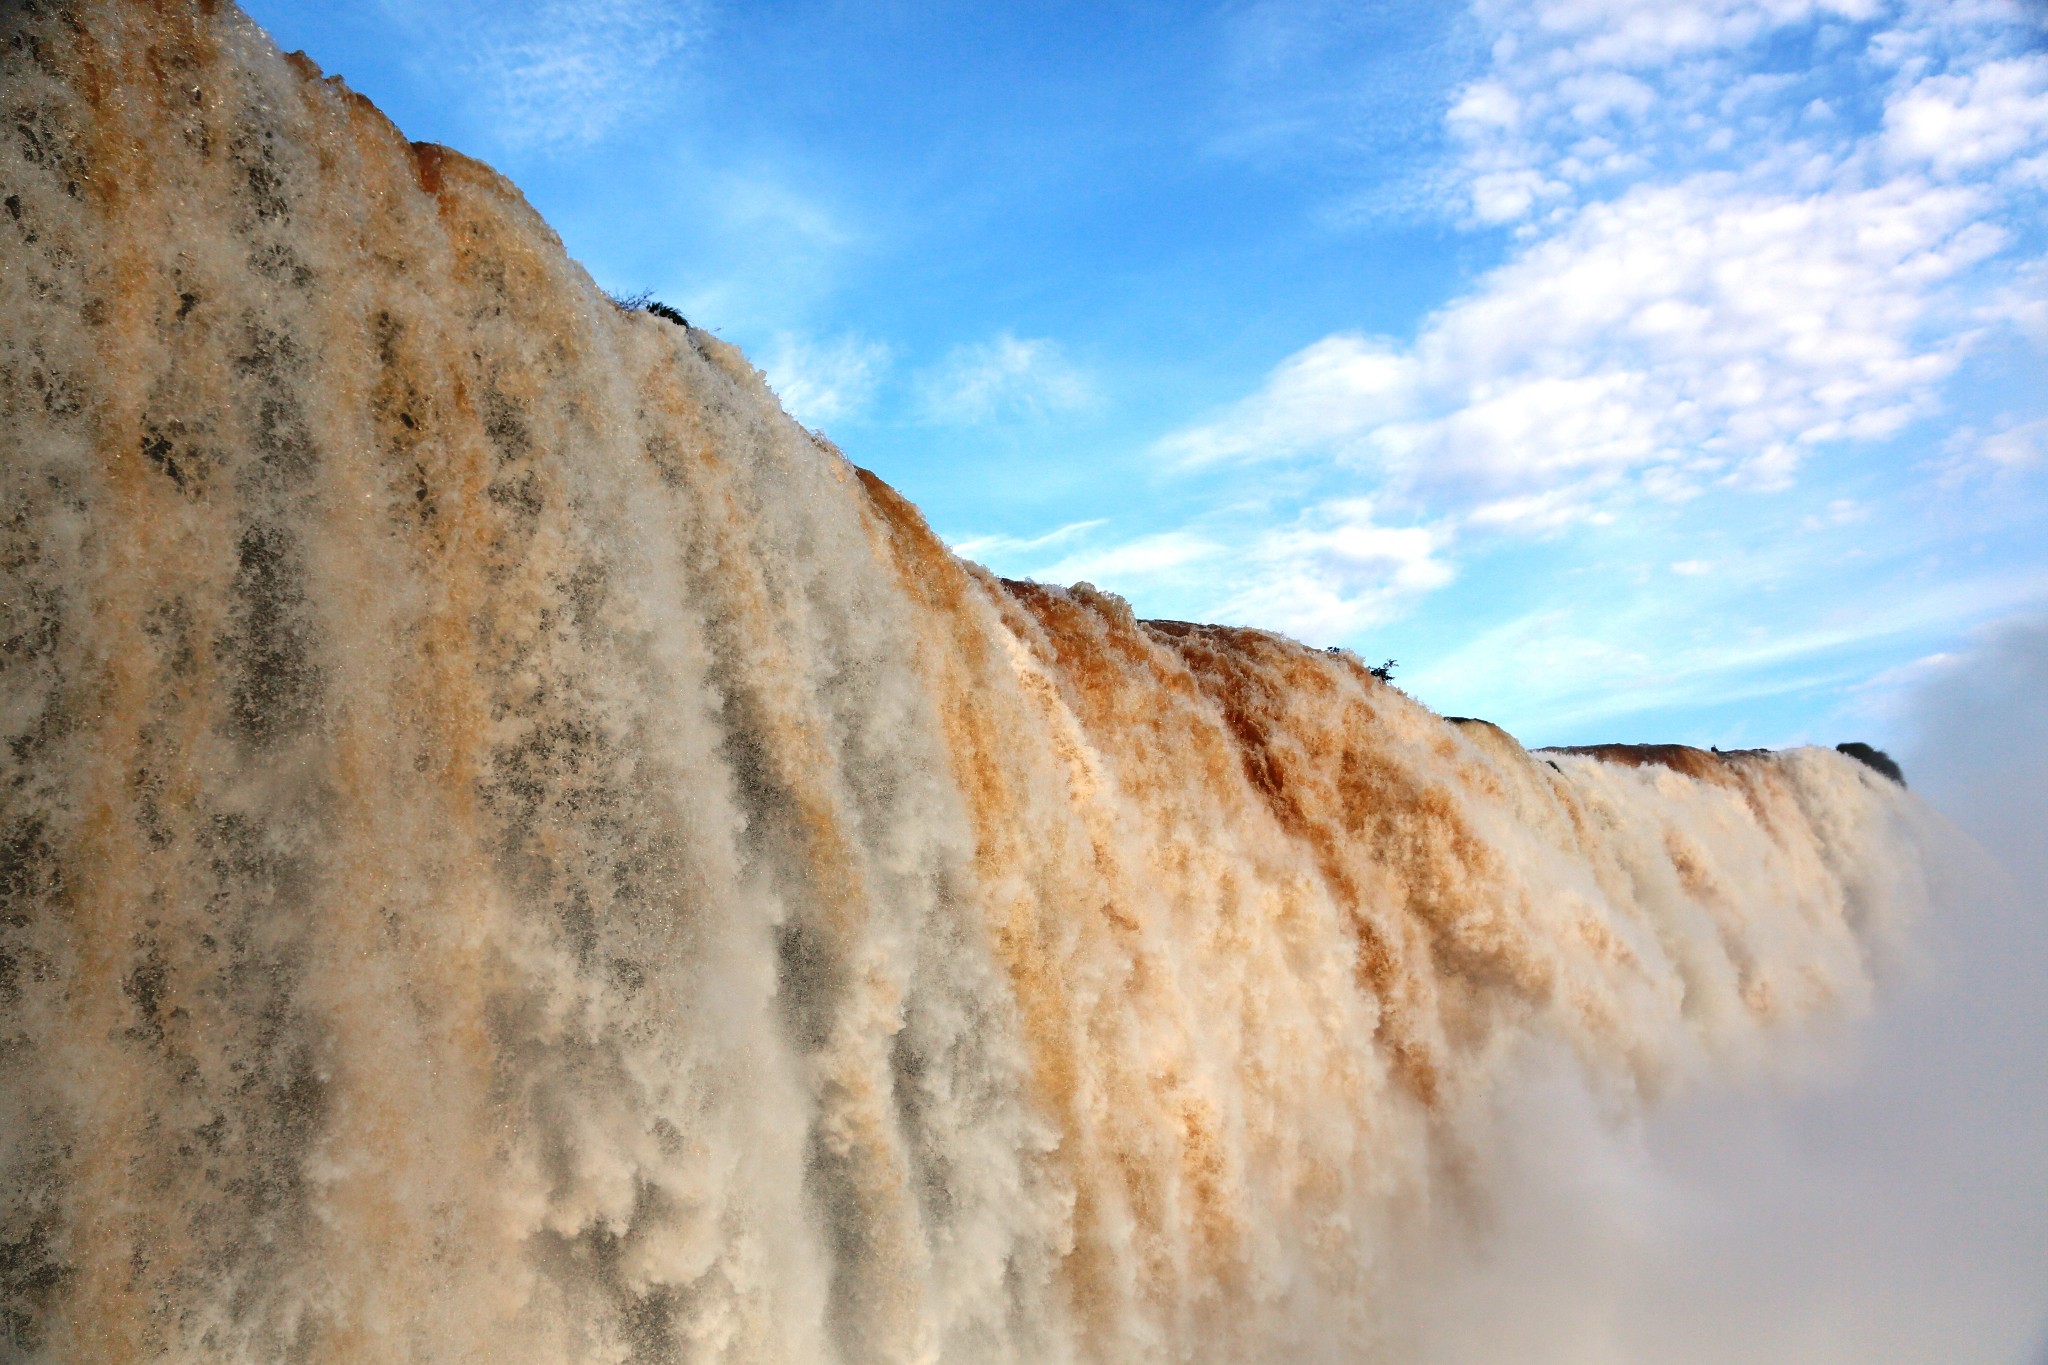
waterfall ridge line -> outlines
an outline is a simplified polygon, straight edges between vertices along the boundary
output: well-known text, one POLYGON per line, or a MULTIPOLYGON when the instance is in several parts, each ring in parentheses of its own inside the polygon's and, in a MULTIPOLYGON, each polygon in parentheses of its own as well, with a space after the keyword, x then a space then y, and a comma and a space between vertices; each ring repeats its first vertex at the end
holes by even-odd
POLYGON ((788 418, 744 356, 706 331, 613 306, 506 180, 453 150, 410 142, 368 103, 221 2, 17 4, 0 17, 0 74, 17 135, 0 153, 0 637, 0 1331, 30 1361, 1371 1361, 1409 1240, 1485 1201, 1488 1106, 1533 1049, 1567 1056, 1602 1102, 1627 1112, 1708 1069, 1755 1070, 1806 1022, 1856 1014, 1921 895, 1912 796, 1834 751, 1531 754, 1495 726, 1441 719, 1358 663, 1257 630, 1139 619, 1112 593, 1003 580, 952 555, 905 498, 788 418))

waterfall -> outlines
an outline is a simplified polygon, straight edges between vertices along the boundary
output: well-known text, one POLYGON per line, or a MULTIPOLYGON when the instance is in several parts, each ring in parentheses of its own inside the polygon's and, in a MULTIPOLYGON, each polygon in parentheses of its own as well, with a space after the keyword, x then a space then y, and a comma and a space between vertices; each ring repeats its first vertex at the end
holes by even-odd
POLYGON ((1716 754, 1675 747, 1530 753, 1493 725, 1440 718, 1360 664, 1262 631, 1140 619, 1113 593, 1006 581, 952 556, 906 500, 786 416, 747 358, 705 331, 612 303, 506 180, 450 149, 410 142, 373 107, 220 0, 18 0, 1 10, 0 603, 0 1331, 24 1361, 1212 1362, 1374 1360, 1415 1239, 1485 1199, 1489 1105, 1531 1055, 1563 1057, 1602 1106, 1630 1113, 1697 1075, 1757 1069, 1809 1020, 1854 1016, 1921 896, 1912 796, 1869 766, 1827 749, 1716 754))

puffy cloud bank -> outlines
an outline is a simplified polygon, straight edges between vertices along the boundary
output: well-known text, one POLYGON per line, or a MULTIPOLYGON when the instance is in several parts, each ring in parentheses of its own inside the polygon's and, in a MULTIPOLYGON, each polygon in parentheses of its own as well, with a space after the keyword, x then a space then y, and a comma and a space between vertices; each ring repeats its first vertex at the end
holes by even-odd
MULTIPOLYGON (((1498 260, 1401 336, 1337 329, 1280 358, 1260 384, 1160 438, 1152 449, 1163 479, 1212 491, 1177 527, 1093 534, 1061 555, 1020 556, 1003 567, 1053 577, 1116 569, 1106 585, 1186 611, 1281 627, 1313 639, 1355 639, 1458 580, 1482 559, 1577 528, 1754 522, 1779 492, 1811 499, 1810 519, 1847 524, 1821 509, 1838 503, 1909 528, 1928 484, 2029 474, 2041 461, 2041 413, 2020 384, 1984 377, 2047 339, 2041 211, 2048 182, 2048 60, 2040 11, 1995 0, 1935 4, 1912 0, 1560 0, 1514 5, 1482 0, 1471 9, 1488 56, 1447 98, 1433 209, 1475 243, 1498 242, 1498 260)), ((1649 552, 1711 592, 1716 560, 1670 529, 1649 552)), ((1984 613, 2039 599, 2038 572, 2026 582, 1978 583, 1964 592, 1984 613)), ((1788 625, 1786 637, 1867 638, 1884 625, 1788 625)), ((1588 656, 1612 653, 1617 641, 1589 636, 1573 645, 1588 656)))
POLYGON ((1464 88, 1447 115, 1464 153, 1445 190, 1475 222, 1511 226, 1520 245, 1468 293, 1437 310, 1411 340, 1332 334, 1282 361, 1259 391, 1160 443, 1172 461, 1338 460, 1472 526, 1542 528, 1597 513, 1621 490, 1682 499, 1716 483, 1783 484, 1815 447, 1884 438, 1939 404, 1942 384, 1974 346, 2025 320, 2019 291, 2006 290, 2035 257, 2022 220, 2039 209, 2048 144, 2048 55, 2029 49, 2039 31, 2015 6, 1762 3, 1644 4, 1613 2, 1477 7, 1496 32, 1493 69, 1464 88))

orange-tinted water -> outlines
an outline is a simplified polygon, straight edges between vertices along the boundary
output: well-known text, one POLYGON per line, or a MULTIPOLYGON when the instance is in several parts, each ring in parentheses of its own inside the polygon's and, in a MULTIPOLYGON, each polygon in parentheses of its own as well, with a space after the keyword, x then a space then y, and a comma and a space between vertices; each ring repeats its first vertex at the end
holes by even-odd
POLYGON ((1403 1288, 1403 1241, 1481 1195, 1487 1166, 1475 1119, 1529 1050, 1565 1051, 1618 1113, 1707 1068, 1754 1066, 1804 1017, 1855 1010, 1918 888, 1903 791, 1836 753, 1529 753, 1491 725, 1447 723, 1358 665, 1258 631, 1139 620, 1113 595, 1000 580, 951 556, 905 500, 786 417, 746 358, 710 335, 612 305, 507 182, 455 152, 418 144, 223 3, 111 0, 0 11, 9 140, 0 150, 0 477, 4 477, 0 891, 0 1324, 20 1357, 52 1361, 1371 1361, 1383 1305, 1403 1288))

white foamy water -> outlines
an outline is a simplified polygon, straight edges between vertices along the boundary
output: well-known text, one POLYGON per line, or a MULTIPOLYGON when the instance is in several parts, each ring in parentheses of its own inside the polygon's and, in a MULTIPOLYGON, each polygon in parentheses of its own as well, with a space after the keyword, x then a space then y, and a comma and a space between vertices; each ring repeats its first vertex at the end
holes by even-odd
POLYGON ((4 460, 0 917, 0 1322, 19 1357, 42 1361, 1348 1361, 1381 1359, 1388 1303, 1415 1290, 1407 1251, 1485 1205, 1498 1095, 1537 1056, 1620 1115, 1699 1075, 1762 1068, 1815 1020, 1853 1017, 1921 894, 1910 796, 1836 752, 1528 751, 1490 725, 1446 722, 1341 656, 1254 631, 1141 621, 1109 594, 1004 582, 951 556, 904 500, 783 415, 747 359, 709 334, 613 306, 508 183, 460 154, 417 144, 222 3, 107 1, 6 8, 0 71, 0 460, 4 460))

